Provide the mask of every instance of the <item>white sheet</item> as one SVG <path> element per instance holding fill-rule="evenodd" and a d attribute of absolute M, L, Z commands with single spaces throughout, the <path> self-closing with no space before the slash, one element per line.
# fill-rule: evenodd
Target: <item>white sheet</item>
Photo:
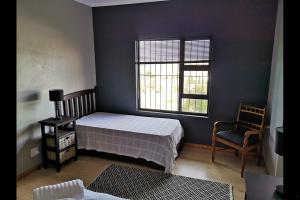
<path fill-rule="evenodd" d="M 84 200 L 127 200 L 124 198 L 122 198 L 108 194 L 104 193 L 100 193 L 91 191 L 86 189 L 84 189 Z"/>
<path fill-rule="evenodd" d="M 117 197 L 109 194 L 104 193 L 100 193 L 91 191 L 84 188 L 83 181 L 79 179 L 75 179 L 77 180 L 73 180 L 64 182 L 57 184 L 44 186 L 37 188 L 33 189 L 33 200 L 125 200 L 127 199 Z"/>
<path fill-rule="evenodd" d="M 77 200 L 81 199 L 80 200 L 84 198 L 84 186 L 82 180 L 78 179 L 74 180 L 73 180 L 57 184 L 45 186 L 33 189 L 33 200 L 46 200 L 61 199 L 72 198 Z"/>
<path fill-rule="evenodd" d="M 182 127 L 179 120 L 162 118 L 147 117 L 99 112 L 97 112 L 81 118 L 76 121 L 76 127 L 78 138 L 78 149 L 91 149 L 99 151 L 124 155 L 136 158 L 143 158 L 149 161 L 152 161 L 165 167 L 165 172 L 169 173 L 174 166 L 177 153 L 176 146 L 184 135 Z"/>

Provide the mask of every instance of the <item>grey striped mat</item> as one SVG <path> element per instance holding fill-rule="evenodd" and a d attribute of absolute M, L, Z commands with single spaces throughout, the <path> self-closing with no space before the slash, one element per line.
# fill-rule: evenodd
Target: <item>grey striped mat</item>
<path fill-rule="evenodd" d="M 89 185 L 87 189 L 97 192 L 106 193 L 116 196 L 129 199 L 149 199 L 153 200 L 158 199 L 162 199 L 169 200 L 174 199 L 178 200 L 193 199 L 207 199 L 212 200 L 216 199 L 221 200 L 233 200 L 233 189 L 230 184 L 220 183 L 211 181 L 203 180 L 180 176 L 149 170 L 133 168 L 112 164 L 107 168 L 96 178 L 94 182 Z"/>

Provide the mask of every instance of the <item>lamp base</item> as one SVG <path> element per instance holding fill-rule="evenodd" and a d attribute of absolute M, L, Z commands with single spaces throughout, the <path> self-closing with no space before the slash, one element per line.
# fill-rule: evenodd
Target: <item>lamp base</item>
<path fill-rule="evenodd" d="M 60 104 L 57 100 L 54 105 L 55 105 L 55 113 L 56 115 L 55 120 L 62 120 L 62 118 L 60 108 Z"/>
<path fill-rule="evenodd" d="M 276 188 L 276 192 L 279 196 L 283 196 L 283 185 L 277 185 Z"/>
<path fill-rule="evenodd" d="M 58 116 L 51 118 L 54 120 L 58 120 L 58 121 L 62 120 L 62 116 Z"/>
<path fill-rule="evenodd" d="M 62 116 L 58 116 L 60 117 L 54 118 L 57 120 L 62 120 Z"/>

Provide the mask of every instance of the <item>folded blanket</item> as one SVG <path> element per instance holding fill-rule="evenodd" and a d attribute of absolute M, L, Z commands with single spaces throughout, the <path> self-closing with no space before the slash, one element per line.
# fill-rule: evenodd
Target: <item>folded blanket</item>
<path fill-rule="evenodd" d="M 64 199 L 73 199 L 77 200 L 85 198 L 84 197 L 84 186 L 82 180 L 78 179 L 70 181 L 53 185 L 45 186 L 37 188 L 33 190 L 33 200 L 45 200 Z"/>

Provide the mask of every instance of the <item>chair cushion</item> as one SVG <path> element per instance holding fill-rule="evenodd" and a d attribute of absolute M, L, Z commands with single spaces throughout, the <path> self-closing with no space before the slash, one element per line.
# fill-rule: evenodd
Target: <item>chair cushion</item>
<path fill-rule="evenodd" d="M 244 137 L 244 133 L 235 132 L 231 131 L 221 131 L 216 133 L 217 137 L 218 137 L 231 142 L 236 144 L 240 146 L 243 146 Z M 250 146 L 258 143 L 258 135 L 251 135 L 249 138 L 248 142 L 248 146 Z"/>

